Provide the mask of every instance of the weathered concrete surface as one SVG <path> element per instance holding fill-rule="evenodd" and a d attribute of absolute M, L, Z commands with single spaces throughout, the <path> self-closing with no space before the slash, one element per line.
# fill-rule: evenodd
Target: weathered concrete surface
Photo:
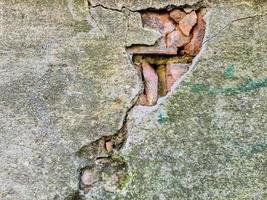
<path fill-rule="evenodd" d="M 78 168 L 83 164 L 76 156 L 76 152 L 83 146 L 105 135 L 111 135 L 121 128 L 126 112 L 133 102 L 141 87 L 140 81 L 136 71 L 130 63 L 125 50 L 127 23 L 126 16 L 122 13 L 99 8 L 92 10 L 91 14 L 95 19 L 91 17 L 87 1 L 59 0 L 36 1 L 32 0 L 19 1 L 1 0 L 0 7 L 0 98 L 0 200 L 63 199 L 75 192 L 78 188 Z"/>
<path fill-rule="evenodd" d="M 266 185 L 267 177 L 266 173 L 267 143 L 267 65 L 266 55 L 267 43 L 266 36 L 267 24 L 266 1 L 244 2 L 235 1 L 235 3 L 228 2 L 213 4 L 206 17 L 208 27 L 206 40 L 200 56 L 196 59 L 193 68 L 187 75 L 181 85 L 158 106 L 145 112 L 143 107 L 137 107 L 131 112 L 128 124 L 128 139 L 123 152 L 130 166 L 129 177 L 122 199 L 228 199 L 267 199 Z"/>
<path fill-rule="evenodd" d="M 0 0 L 0 147 L 0 200 L 71 199 L 78 188 L 79 168 L 91 162 L 79 159 L 75 154 L 80 148 L 105 135 L 115 134 L 121 127 L 127 111 L 132 105 L 142 87 L 141 82 L 125 51 L 125 47 L 133 43 L 152 44 L 158 39 L 157 33 L 143 28 L 136 12 L 131 11 L 150 7 L 161 8 L 170 4 L 181 5 L 200 5 L 197 0 L 165 1 L 92 1 L 90 6 L 86 0 L 47 0 L 43 1 L 25 0 Z M 121 189 L 116 193 L 104 192 L 101 188 L 91 192 L 87 199 L 254 199 L 266 199 L 266 142 L 267 138 L 266 53 L 266 15 L 267 6 L 265 0 L 245 1 L 212 2 L 206 19 L 208 27 L 206 41 L 204 48 L 195 63 L 194 70 L 189 71 L 181 85 L 151 112 L 143 107 L 135 107 L 128 123 L 128 139 L 123 151 L 124 158 L 128 163 L 128 175 L 121 183 Z"/>

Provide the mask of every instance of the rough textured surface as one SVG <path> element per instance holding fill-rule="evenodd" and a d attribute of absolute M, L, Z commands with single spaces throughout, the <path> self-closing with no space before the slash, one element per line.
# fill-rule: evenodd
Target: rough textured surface
<path fill-rule="evenodd" d="M 185 17 L 186 13 L 178 9 L 175 9 L 170 12 L 170 17 L 177 23 L 178 23 Z"/>
<path fill-rule="evenodd" d="M 161 37 L 160 33 L 152 29 L 147 28 L 143 27 L 141 16 L 138 12 L 134 13 L 131 13 L 128 18 L 128 28 L 127 35 L 126 46 L 130 46 L 134 44 L 154 45 L 155 42 Z"/>
<path fill-rule="evenodd" d="M 122 128 L 128 110 L 135 102 L 142 88 L 141 80 L 126 52 L 125 47 L 135 43 L 149 45 L 157 41 L 159 35 L 149 28 L 143 28 L 136 10 L 151 8 L 163 8 L 169 5 L 193 7 L 195 9 L 202 5 L 196 0 L 163 1 L 155 0 L 120 1 L 92 0 L 90 5 L 84 0 L 47 0 L 43 1 L 27 0 L 0 0 L 0 130 L 0 200 L 37 200 L 52 199 L 73 200 L 79 185 L 79 169 L 91 164 L 91 160 L 85 160 L 78 157 L 77 152 L 84 146 L 90 144 L 104 136 L 112 135 Z M 102 182 L 98 183 L 85 199 L 136 199 L 140 200 L 167 199 L 266 199 L 267 107 L 267 79 L 266 56 L 267 4 L 265 0 L 210 1 L 206 17 L 207 29 L 201 54 L 194 60 L 194 64 L 176 89 L 156 106 L 151 108 L 137 106 L 130 112 L 128 120 L 128 137 L 122 152 L 124 158 L 118 157 L 117 162 L 105 169 Z M 115 173 L 124 166 L 127 161 L 127 174 L 119 179 Z M 90 179 L 95 176 L 87 176 L 89 184 L 96 183 Z"/>
<path fill-rule="evenodd" d="M 169 5 L 183 6 L 184 5 L 192 6 L 197 4 L 200 2 L 197 0 L 163 0 L 165 1 L 159 0 L 108 0 L 110 1 L 102 0 L 90 0 L 92 6 L 96 6 L 101 5 L 107 8 L 121 10 L 124 8 L 126 8 L 133 11 L 139 10 L 143 10 L 148 8 L 159 9 L 166 7 Z"/>
<path fill-rule="evenodd" d="M 190 66 L 189 64 L 168 64 L 166 67 L 166 89 L 167 91 L 171 91 L 171 88 L 177 80 L 179 80 L 188 70 Z"/>
<path fill-rule="evenodd" d="M 125 46 L 127 26 L 127 16 L 122 13 L 101 8 L 90 10 L 86 1 L 53 1 L 18 1 L 0 0 L 0 7 L 0 33 L 1 37 L 0 42 L 0 129 L 1 136 L 0 143 L 0 199 L 8 200 L 49 199 L 63 199 L 74 193 L 78 189 L 79 173 L 79 168 L 85 164 L 76 155 L 80 148 L 104 135 L 111 135 L 121 128 L 126 112 L 141 88 L 140 81 L 136 71 L 130 63 L 126 53 Z"/>
<path fill-rule="evenodd" d="M 267 124 L 266 105 L 267 101 L 266 76 L 267 78 L 266 53 L 267 45 L 265 37 L 267 28 L 266 1 L 255 1 L 255 3 L 230 3 L 213 5 L 206 18 L 208 29 L 206 40 L 200 56 L 193 67 L 184 80 L 168 98 L 158 106 L 145 112 L 142 107 L 136 107 L 130 115 L 128 138 L 124 151 L 129 163 L 131 174 L 123 199 L 262 199 L 266 199 L 267 195 L 266 190 Z"/>

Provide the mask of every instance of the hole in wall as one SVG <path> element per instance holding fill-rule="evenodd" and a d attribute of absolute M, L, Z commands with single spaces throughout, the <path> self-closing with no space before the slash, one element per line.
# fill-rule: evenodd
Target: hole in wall
<path fill-rule="evenodd" d="M 188 8 L 184 9 L 182 8 L 168 7 L 167 9 L 155 10 L 139 11 L 142 19 L 143 27 L 156 30 L 162 35 L 153 46 L 143 45 L 133 45 L 127 48 L 127 52 L 132 56 L 132 60 L 142 78 L 144 85 L 144 90 L 139 97 L 137 104 L 145 106 L 152 106 L 156 104 L 159 97 L 165 96 L 169 92 L 170 92 L 173 85 L 188 71 L 193 59 L 200 51 L 205 32 L 206 23 L 203 18 L 205 9 L 199 9 L 195 10 Z"/>
<path fill-rule="evenodd" d="M 165 96 L 171 91 L 172 87 L 188 70 L 194 58 L 200 51 L 205 32 L 204 9 L 180 8 L 169 6 L 167 8 L 156 10 L 144 10 L 140 11 L 143 27 L 153 29 L 159 32 L 161 36 L 155 44 L 151 46 L 138 44 L 127 47 L 127 51 L 131 56 L 133 62 L 143 81 L 144 89 L 140 95 L 136 104 L 146 106 L 152 106 L 156 104 L 159 97 Z M 110 136 L 105 136 L 85 146 L 78 151 L 78 156 L 93 162 L 80 170 L 79 183 L 79 191 L 74 195 L 73 199 L 84 199 L 85 196 L 90 197 L 91 193 L 94 189 L 103 187 L 104 191 L 110 193 L 114 193 L 123 188 L 128 180 L 129 175 L 127 163 L 121 155 L 120 150 L 127 139 L 127 120 L 128 114 L 126 114 L 122 127 L 118 132 Z M 126 112 L 128 113 L 135 105 L 135 104 Z"/>

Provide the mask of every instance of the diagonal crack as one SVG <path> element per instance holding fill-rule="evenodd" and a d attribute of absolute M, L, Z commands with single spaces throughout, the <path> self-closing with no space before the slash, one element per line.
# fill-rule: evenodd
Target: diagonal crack
<path fill-rule="evenodd" d="M 88 193 L 93 186 L 94 188 L 94 184 L 101 184 L 105 187 L 106 182 L 103 182 L 103 176 L 105 177 L 112 173 L 112 177 L 118 177 L 117 180 L 119 185 L 114 187 L 119 187 L 121 179 L 123 180 L 127 175 L 128 167 L 127 163 L 124 158 L 119 151 L 123 146 L 127 140 L 128 130 L 128 116 L 131 111 L 137 103 L 138 98 L 139 94 L 131 100 L 131 106 L 127 110 L 123 118 L 123 122 L 120 129 L 114 134 L 109 136 L 104 136 L 80 149 L 83 151 L 88 147 L 92 147 L 96 146 L 103 145 L 103 141 L 106 146 L 109 142 L 109 147 L 105 146 L 107 151 L 108 151 L 106 155 L 104 154 L 96 155 L 96 157 L 92 158 L 95 162 L 91 165 L 86 166 L 81 169 L 80 168 L 79 186 L 79 190 L 77 200 L 81 200 L 86 193 Z M 91 185 L 87 185 L 81 180 L 85 179 L 83 177 L 86 173 L 93 177 L 99 176 Z M 107 188 L 113 190 L 109 192 L 116 192 L 111 188 Z M 97 152 L 91 152 L 94 154 Z"/>
<path fill-rule="evenodd" d="M 103 176 L 107 176 L 113 173 L 117 178 L 118 184 L 121 177 L 117 174 L 122 174 L 127 175 L 128 171 L 128 164 L 125 159 L 121 154 L 121 149 L 124 145 L 127 140 L 128 134 L 128 126 L 129 114 L 132 110 L 138 103 L 139 98 L 144 91 L 144 87 L 132 98 L 124 112 L 122 118 L 123 122 L 120 122 L 120 126 L 115 133 L 100 137 L 95 141 L 82 147 L 78 153 L 81 156 L 86 156 L 87 160 L 93 161 L 91 166 L 88 165 L 80 169 L 79 184 L 79 199 L 83 199 L 83 195 L 85 195 L 90 192 L 91 188 L 96 187 L 96 189 L 100 185 L 105 186 L 107 180 L 103 180 Z M 128 17 L 126 22 L 125 45 L 126 48 L 129 26 L 130 20 L 129 16 L 131 12 L 141 12 L 148 11 L 154 8 L 148 8 L 144 10 L 132 10 L 123 6 L 121 9 L 116 9 L 107 7 L 100 4 L 94 5 L 88 0 L 89 12 L 93 8 L 99 7 L 104 9 L 122 13 Z M 158 58 L 157 62 L 164 60 L 169 62 L 175 57 L 167 57 L 163 56 Z M 169 5 L 163 9 L 156 9 L 157 13 L 159 11 L 170 12 L 166 10 L 170 5 Z M 98 28 L 102 31 L 98 24 L 96 20 L 92 17 Z M 129 60 L 127 60 L 133 64 L 132 60 L 127 52 Z M 86 176 L 91 178 L 95 180 L 85 180 Z M 140 74 L 138 73 L 139 78 L 142 80 L 142 75 L 140 71 Z M 191 59 L 191 55 L 187 57 L 182 59 Z M 182 9 L 182 7 L 174 6 L 171 7 Z M 111 169 L 109 172 L 105 171 L 107 169 Z M 119 168 L 123 165 L 123 169 Z M 118 186 L 116 182 L 115 187 Z M 173 60 L 174 63 L 177 60 Z M 151 59 L 155 61 L 152 57 Z M 99 148 L 101 148 L 99 153 Z"/>
<path fill-rule="evenodd" d="M 97 21 L 96 19 L 95 21 L 95 19 L 91 13 L 91 11 L 92 5 L 90 1 L 89 0 L 87 1 L 88 3 L 88 8 L 90 13 L 89 13 L 91 18 L 96 26 L 104 36 L 104 31 L 102 29 L 99 25 Z"/>

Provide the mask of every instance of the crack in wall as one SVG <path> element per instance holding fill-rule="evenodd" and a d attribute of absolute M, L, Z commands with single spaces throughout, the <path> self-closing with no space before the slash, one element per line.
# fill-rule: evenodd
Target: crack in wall
<path fill-rule="evenodd" d="M 176 8 L 178 8 L 182 9 L 187 8 L 191 9 L 196 10 L 200 8 L 208 7 L 209 6 L 209 2 L 206 0 L 200 0 L 193 4 L 192 5 L 188 4 L 179 5 L 179 6 L 172 4 L 167 5 L 160 8 L 150 6 L 148 7 L 136 9 L 128 8 L 131 6 L 121 6 L 121 8 L 114 8 L 101 4 L 97 4 L 93 5 L 90 0 L 87 0 L 90 7 L 95 8 L 100 7 L 107 10 L 110 10 L 118 12 L 122 12 L 125 10 L 127 10 L 131 12 L 137 12 L 139 13 L 143 11 L 161 11 L 168 10 Z M 151 2 L 149 5 L 150 5 L 153 3 Z"/>
<path fill-rule="evenodd" d="M 127 10 L 131 12 L 137 12 L 139 11 L 132 10 L 128 8 L 123 6 L 121 9 L 117 9 L 104 6 L 100 4 L 98 4 L 90 7 L 95 8 L 96 8 L 100 7 L 104 9 L 113 11 L 118 12 L 124 12 L 122 11 Z"/>
<path fill-rule="evenodd" d="M 139 12 L 135 10 L 132 10 L 124 6 L 120 9 L 112 8 L 105 6 L 101 4 L 92 5 L 92 3 L 88 0 L 89 9 L 90 8 L 96 8 L 100 7 L 104 9 L 113 11 L 118 12 L 119 12 L 123 13 L 125 9 L 126 10 L 127 10 L 131 12 Z"/>
<path fill-rule="evenodd" d="M 122 126 L 115 134 L 108 136 L 104 136 L 93 142 L 81 148 L 77 154 L 79 157 L 92 162 L 79 170 L 80 171 L 79 182 L 79 190 L 70 198 L 73 200 L 79 200 L 84 199 L 93 192 L 100 188 L 106 192 L 111 193 L 116 193 L 123 187 L 121 183 L 125 180 L 128 175 L 128 166 L 120 151 L 127 139 L 128 129 L 128 115 L 136 105 L 152 106 L 156 104 L 159 97 L 165 96 L 172 89 L 172 85 L 178 81 L 189 69 L 194 57 L 199 53 L 204 36 L 205 30 L 205 24 L 202 11 L 199 7 L 192 7 L 184 6 L 179 7 L 172 5 L 167 6 L 161 9 L 150 9 L 135 11 L 122 7 L 122 10 L 108 8 L 102 5 L 97 5 L 93 6 L 88 0 L 89 9 L 99 7 L 127 14 L 129 20 L 129 12 L 137 12 L 141 15 L 143 26 L 155 29 L 161 33 L 162 37 L 152 46 L 136 44 L 126 48 L 128 56 L 136 68 L 144 84 L 144 89 L 143 93 L 138 95 L 132 99 L 131 105 L 126 112 L 124 117 Z M 127 21 L 126 42 L 128 35 L 129 21 Z M 180 27 L 184 19 L 185 23 L 183 27 Z M 187 11 L 182 9 L 186 7 Z M 125 8 L 128 12 L 125 13 Z"/>
<path fill-rule="evenodd" d="M 108 136 L 104 136 L 93 142 L 81 148 L 77 154 L 80 158 L 93 161 L 93 163 L 84 167 L 80 169 L 79 186 L 79 191 L 75 193 L 71 200 L 80 200 L 85 198 L 88 193 L 96 187 L 100 187 L 106 192 L 111 193 L 115 193 L 118 189 L 122 189 L 123 183 L 128 177 L 128 166 L 126 162 L 120 152 L 120 150 L 126 142 L 128 130 L 127 131 L 128 114 L 133 108 L 136 104 L 137 100 L 137 96 L 133 98 L 131 107 L 126 111 L 123 122 L 122 126 L 115 134 Z"/>
<path fill-rule="evenodd" d="M 267 15 L 267 13 L 262 13 L 264 14 L 250 16 L 239 18 L 233 20 L 228 23 L 218 31 L 210 37 L 206 39 L 203 43 L 204 44 L 210 41 L 222 33 L 222 31 L 223 31 L 228 27 L 230 27 L 233 23 L 244 20 L 256 18 L 261 18 Z"/>

